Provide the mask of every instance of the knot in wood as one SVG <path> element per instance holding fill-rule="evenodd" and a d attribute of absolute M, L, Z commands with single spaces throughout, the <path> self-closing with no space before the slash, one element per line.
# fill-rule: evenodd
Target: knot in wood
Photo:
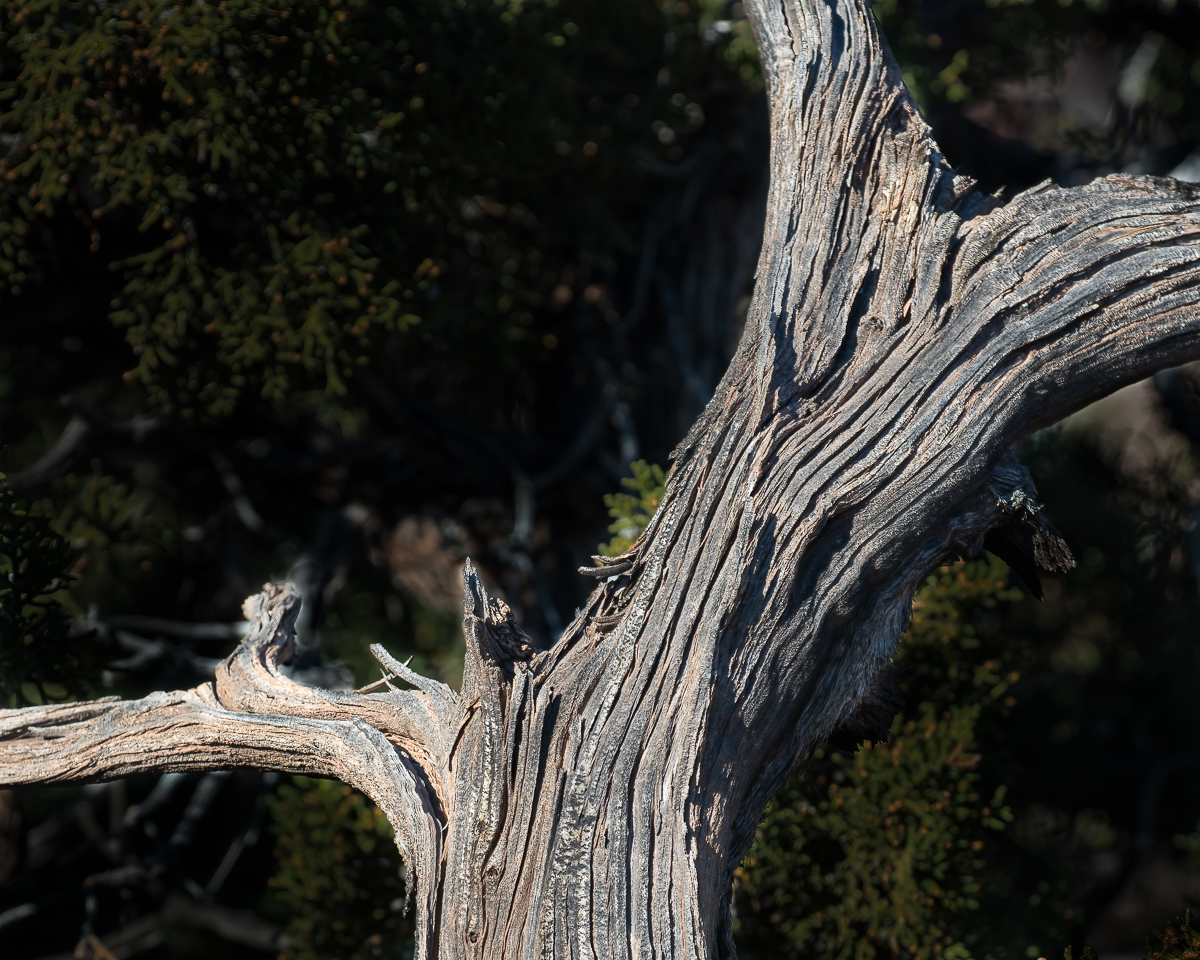
<path fill-rule="evenodd" d="M 1012 492 L 1010 497 L 1007 501 L 1002 498 L 997 499 L 997 505 L 1003 513 L 1014 516 L 1031 516 L 1038 513 L 1042 510 L 1042 505 L 1023 489 L 1018 488 Z"/>

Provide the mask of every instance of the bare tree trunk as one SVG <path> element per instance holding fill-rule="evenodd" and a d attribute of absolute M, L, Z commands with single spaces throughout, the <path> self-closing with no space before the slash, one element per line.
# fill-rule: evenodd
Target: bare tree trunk
<path fill-rule="evenodd" d="M 677 451 L 662 506 L 635 550 L 594 570 L 603 582 L 552 650 L 536 656 L 503 603 L 487 599 L 469 564 L 466 573 L 466 674 L 459 694 L 377 654 L 405 690 L 347 695 L 299 688 L 275 670 L 289 652 L 297 602 L 277 587 L 250 603 L 251 635 L 208 685 L 129 703 L 106 701 L 0 712 L 0 783 L 51 783 L 159 771 L 251 766 L 337 777 L 369 794 L 388 815 L 417 878 L 419 956 L 447 958 L 728 957 L 731 872 L 747 848 L 767 800 L 800 758 L 866 702 L 899 638 L 917 583 L 947 557 L 976 555 L 987 536 L 1052 567 L 1070 563 L 1009 449 L 1026 434 L 1159 367 L 1200 357 L 1200 189 L 1173 181 L 1112 177 L 1075 190 L 1042 185 L 1003 204 L 949 169 L 911 100 L 864 0 L 747 0 L 772 98 L 772 174 L 765 238 L 744 338 L 715 396 Z"/>

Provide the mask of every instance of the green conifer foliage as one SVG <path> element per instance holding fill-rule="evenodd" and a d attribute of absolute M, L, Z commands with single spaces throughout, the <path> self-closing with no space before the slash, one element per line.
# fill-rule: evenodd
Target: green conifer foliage
<path fill-rule="evenodd" d="M 1193 917 L 1189 909 L 1184 916 L 1173 921 L 1161 932 L 1156 931 L 1153 936 L 1147 939 L 1147 960 L 1194 960 L 1200 956 L 1200 931 L 1193 926 Z M 1153 944 L 1156 939 L 1158 944 Z"/>
<path fill-rule="evenodd" d="M 386 336 L 422 330 L 416 340 L 438 356 L 487 356 L 495 377 L 510 379 L 557 347 L 555 316 L 587 281 L 586 255 L 606 256 L 630 244 L 626 221 L 646 187 L 641 158 L 678 159 L 681 142 L 704 121 L 688 87 L 737 88 L 748 65 L 745 30 L 701 36 L 720 4 L 601 3 L 597 0 L 515 2 L 418 0 L 387 7 L 358 0 L 304 0 L 279 6 L 246 0 L 208 2 L 11 0 L 0 7 L 0 295 L 15 295 L 53 273 L 55 253 L 77 235 L 126 279 L 108 314 L 126 333 L 137 359 L 128 376 L 184 412 L 229 413 L 244 389 L 278 402 L 297 385 L 317 385 L 336 396 Z M 730 49 L 714 58 L 713 42 Z"/>
<path fill-rule="evenodd" d="M 1005 786 L 989 782 L 981 770 L 977 731 L 984 713 L 1002 711 L 1010 685 L 1018 679 L 1019 647 L 990 627 L 997 607 L 1020 595 L 1006 586 L 1006 569 L 1000 561 L 978 561 L 945 568 L 930 577 L 914 603 L 913 619 L 896 659 L 909 671 L 902 685 L 907 707 L 894 722 L 889 743 L 863 745 L 852 755 L 821 749 L 772 801 L 749 857 L 738 871 L 736 902 L 738 939 L 749 956 L 817 956 L 847 960 L 866 960 L 877 956 L 970 957 L 971 914 L 980 904 L 989 848 L 1012 817 L 1004 802 Z"/>
<path fill-rule="evenodd" d="M 68 543 L 53 528 L 51 522 L 16 497 L 0 477 L 0 671 L 0 705 L 7 708 L 63 698 L 79 677 L 86 658 L 80 643 L 69 637 L 69 622 L 57 595 L 68 587 L 75 558 Z"/>
<path fill-rule="evenodd" d="M 632 477 L 622 479 L 622 485 L 628 491 L 604 496 L 604 502 L 613 521 L 608 530 L 615 535 L 612 541 L 599 546 L 600 554 L 608 556 L 618 556 L 631 548 L 648 525 L 662 498 L 665 488 L 665 473 L 660 466 L 642 461 L 637 461 L 631 464 Z"/>
<path fill-rule="evenodd" d="M 63 598 L 67 612 L 77 617 L 85 615 L 90 604 L 104 605 L 106 612 L 118 606 L 132 607 L 139 592 L 152 589 L 173 573 L 181 540 L 179 519 L 164 498 L 155 497 L 135 483 L 125 483 L 97 471 L 69 476 L 57 484 L 58 499 L 42 501 L 42 512 L 54 518 L 54 529 L 62 534 L 77 552 L 76 569 L 81 573 L 71 592 Z"/>
<path fill-rule="evenodd" d="M 403 912 L 406 897 L 402 866 L 386 817 L 364 796 L 339 782 L 295 777 L 292 783 L 281 786 L 270 802 L 279 868 L 270 882 L 268 910 L 286 920 L 287 956 L 290 960 L 316 960 L 327 957 L 348 959 L 411 956 L 412 928 Z"/>

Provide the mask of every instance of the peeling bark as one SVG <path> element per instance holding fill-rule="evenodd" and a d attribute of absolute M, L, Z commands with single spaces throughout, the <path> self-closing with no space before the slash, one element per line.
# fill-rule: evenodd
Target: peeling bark
<path fill-rule="evenodd" d="M 997 544 L 1042 566 L 1069 566 L 1070 554 L 1041 514 L 1029 476 L 1008 453 L 1019 439 L 1122 385 L 1200 355 L 1200 188 L 1165 179 L 1110 177 L 1074 190 L 1043 184 L 1008 201 L 979 194 L 946 164 L 901 80 L 865 0 L 747 0 L 772 104 L 772 174 L 764 243 L 745 335 L 713 399 L 676 452 L 663 501 L 644 537 L 628 555 L 585 571 L 603 581 L 551 651 L 536 656 L 505 604 L 488 598 L 469 564 L 465 572 L 467 661 L 460 694 L 418 675 L 376 650 L 390 677 L 412 689 L 342 694 L 297 687 L 276 669 L 288 656 L 297 606 L 287 589 L 272 588 L 251 603 L 249 636 L 209 683 L 185 693 L 0 712 L 0 784 L 61 782 L 159 771 L 247 766 L 337 777 L 366 792 L 387 814 L 418 880 L 418 956 L 445 958 L 730 957 L 730 880 L 768 800 L 800 758 L 841 725 L 870 715 L 918 583 L 938 563 Z"/>

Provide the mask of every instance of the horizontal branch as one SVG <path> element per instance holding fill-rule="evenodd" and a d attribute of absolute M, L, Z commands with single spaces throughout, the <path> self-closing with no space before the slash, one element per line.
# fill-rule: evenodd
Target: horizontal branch
<path fill-rule="evenodd" d="M 965 383 L 975 379 L 1013 387 L 994 400 L 1013 439 L 1051 423 L 1118 388 L 1163 368 L 1200 357 L 1200 186 L 1164 178 L 1143 178 L 1115 175 L 1069 190 L 1045 183 L 1013 198 L 1008 204 L 964 224 L 942 283 L 943 297 L 931 301 L 928 320 L 942 328 L 944 338 L 971 347 L 957 357 L 957 376 Z"/>
<path fill-rule="evenodd" d="M 112 698 L 80 704 L 40 706 L 0 712 L 0 784 L 9 785 L 99 781 L 148 771 L 179 772 L 248 767 L 344 779 L 364 779 L 354 771 L 351 752 L 380 753 L 377 743 L 363 744 L 364 733 L 351 722 L 309 721 L 295 717 L 245 716 L 221 708 L 209 683 L 190 691 L 157 692 L 134 702 Z M 356 750 L 345 749 L 350 741 Z"/>
<path fill-rule="evenodd" d="M 251 623 L 247 638 L 218 668 L 216 680 L 188 691 L 158 692 L 136 701 L 105 700 L 0 711 L 0 786 L 96 781 L 149 772 L 179 772 L 250 768 L 335 778 L 363 792 L 377 804 L 394 828 L 397 846 L 419 881 L 422 917 L 433 916 L 447 813 L 442 778 L 447 755 L 445 742 L 458 698 L 449 688 L 406 672 L 419 689 L 364 696 L 303 688 L 279 674 L 277 664 L 290 655 L 299 600 L 292 589 L 269 586 L 264 593 L 247 601 L 245 609 Z M 425 956 L 425 928 L 420 924 L 418 956 Z"/>

